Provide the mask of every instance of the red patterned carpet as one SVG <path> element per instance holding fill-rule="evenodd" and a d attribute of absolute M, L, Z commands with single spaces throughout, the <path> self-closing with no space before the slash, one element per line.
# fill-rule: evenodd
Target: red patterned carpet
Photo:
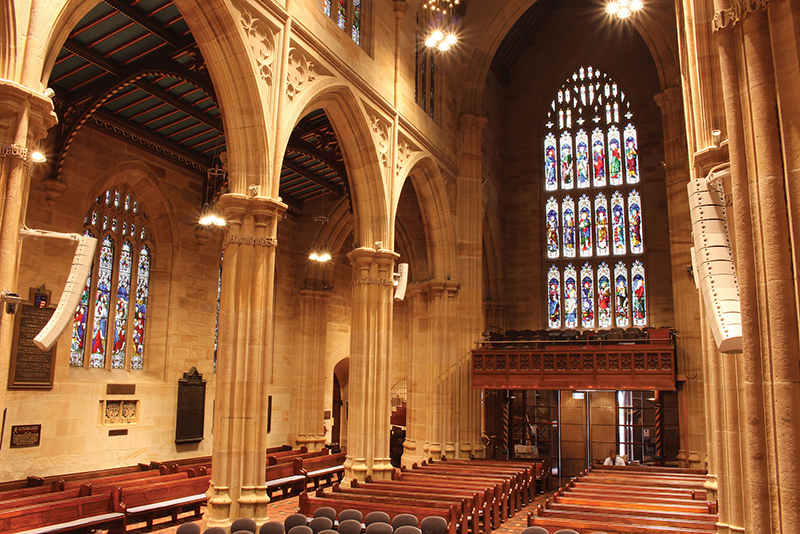
<path fill-rule="evenodd" d="M 193 513 L 182 514 L 177 523 L 172 522 L 169 516 L 156 521 L 152 531 L 148 530 L 145 523 L 128 525 L 128 532 L 139 534 L 149 533 L 164 534 L 173 534 L 181 523 L 194 521 Z M 492 534 L 518 534 L 526 525 L 528 512 L 533 511 L 538 503 L 543 502 L 550 494 L 538 496 L 534 503 L 530 504 L 504 523 Z M 270 509 L 269 516 L 270 520 L 282 520 L 289 515 L 296 513 L 299 497 L 290 497 L 282 500 L 277 494 L 277 499 L 269 505 Z"/>

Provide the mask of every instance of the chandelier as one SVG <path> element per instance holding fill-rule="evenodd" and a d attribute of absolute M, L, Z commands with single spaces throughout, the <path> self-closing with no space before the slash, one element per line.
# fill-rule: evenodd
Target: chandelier
<path fill-rule="evenodd" d="M 447 51 L 457 43 L 456 29 L 458 18 L 454 16 L 454 12 L 461 0 L 424 0 L 420 8 L 419 21 L 421 25 L 426 31 L 424 42 L 427 47 L 431 48 L 435 47 L 441 51 Z"/>
<path fill-rule="evenodd" d="M 626 18 L 643 7 L 643 4 L 641 0 L 611 0 L 606 7 L 606 12 L 611 15 L 615 15 L 619 18 Z"/>

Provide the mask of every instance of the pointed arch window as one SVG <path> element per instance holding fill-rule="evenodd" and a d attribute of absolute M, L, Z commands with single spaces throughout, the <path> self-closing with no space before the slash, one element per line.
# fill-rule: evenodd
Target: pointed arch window
<path fill-rule="evenodd" d="M 146 324 L 149 302 L 149 290 L 152 253 L 147 217 L 135 196 L 125 185 L 108 190 L 98 197 L 86 216 L 84 224 L 84 234 L 99 238 L 100 246 L 73 320 L 69 365 L 78 367 L 142 370 L 144 365 Z"/>
<path fill-rule="evenodd" d="M 364 0 L 323 0 L 323 12 L 334 21 L 339 28 L 343 31 L 352 39 L 354 43 L 361 46 L 363 38 L 363 30 L 362 25 L 364 17 L 363 10 L 363 6 Z"/>
<path fill-rule="evenodd" d="M 543 146 L 544 164 L 543 168 L 545 249 L 548 324 L 550 328 L 603 328 L 647 325 L 647 313 L 644 234 L 641 191 L 637 188 L 641 178 L 637 128 L 631 104 L 624 91 L 610 76 L 593 66 L 583 66 L 567 78 L 551 102 L 544 127 Z"/>

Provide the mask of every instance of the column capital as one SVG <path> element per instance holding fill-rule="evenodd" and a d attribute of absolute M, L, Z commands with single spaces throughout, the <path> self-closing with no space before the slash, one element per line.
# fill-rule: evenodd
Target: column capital
<path fill-rule="evenodd" d="M 393 0 L 393 6 L 395 17 L 398 21 L 403 19 L 408 8 L 408 3 L 404 0 Z"/>
<path fill-rule="evenodd" d="M 0 122 L 9 116 L 17 116 L 27 105 L 29 109 L 27 131 L 28 137 L 34 139 L 41 139 L 47 136 L 47 130 L 54 126 L 58 121 L 52 100 L 41 92 L 30 88 L 13 81 L 0 78 Z M 21 143 L 22 139 L 17 139 L 16 143 Z M 9 131 L 14 132 L 15 128 L 11 127 Z"/>
<path fill-rule="evenodd" d="M 399 259 L 400 255 L 392 250 L 384 249 L 374 249 L 366 247 L 359 247 L 346 254 L 353 265 L 359 264 L 363 265 L 368 264 L 374 261 L 379 262 Z"/>
<path fill-rule="evenodd" d="M 230 224 L 241 225 L 241 224 L 247 212 L 248 202 L 248 197 L 244 195 L 232 193 L 227 193 L 220 196 L 217 202 L 217 206 L 224 217 Z"/>
<path fill-rule="evenodd" d="M 683 95 L 682 90 L 679 86 L 667 87 L 664 91 L 663 91 L 654 95 L 654 100 L 664 114 L 679 110 L 683 108 Z"/>

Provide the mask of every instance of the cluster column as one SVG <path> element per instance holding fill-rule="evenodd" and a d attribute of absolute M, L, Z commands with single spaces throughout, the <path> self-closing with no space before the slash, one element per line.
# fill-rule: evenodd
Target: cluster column
<path fill-rule="evenodd" d="M 329 291 L 301 289 L 301 349 L 299 361 L 300 368 L 297 375 L 304 378 L 297 381 L 293 398 L 296 403 L 296 427 L 295 442 L 297 447 L 306 446 L 310 452 L 321 450 L 325 444 L 323 421 L 325 394 L 332 386 L 325 381 L 326 363 L 326 343 L 328 302 L 331 294 Z"/>
<path fill-rule="evenodd" d="M 287 206 L 272 199 L 225 193 L 217 203 L 228 222 L 223 248 L 225 252 L 223 265 L 214 436 L 212 456 L 212 477 L 208 495 L 208 506 L 203 520 L 206 526 L 229 527 L 237 517 L 252 517 L 260 524 L 267 521 L 267 497 L 264 474 L 267 433 L 267 402 L 271 371 L 269 346 L 273 345 L 274 283 L 277 222 Z"/>
<path fill-rule="evenodd" d="M 393 277 L 395 261 L 400 256 L 391 250 L 363 248 L 352 250 L 348 255 L 353 268 L 351 342 L 349 396 L 348 445 L 345 466 L 345 478 L 363 481 L 369 475 L 378 480 L 391 478 L 392 467 L 390 462 L 389 443 L 391 409 L 390 358 L 393 304 Z"/>
<path fill-rule="evenodd" d="M 48 129 L 56 124 L 57 119 L 51 100 L 40 93 L 10 80 L 0 79 L 0 291 L 18 292 L 18 261 L 20 249 L 19 230 L 26 214 L 31 170 L 31 164 L 28 154 L 33 148 L 36 141 L 45 137 Z M 0 389 L 0 405 L 4 405 L 7 379 L 13 334 L 14 316 L 5 313 L 5 305 L 0 303 L 0 384 L 4 384 Z"/>

